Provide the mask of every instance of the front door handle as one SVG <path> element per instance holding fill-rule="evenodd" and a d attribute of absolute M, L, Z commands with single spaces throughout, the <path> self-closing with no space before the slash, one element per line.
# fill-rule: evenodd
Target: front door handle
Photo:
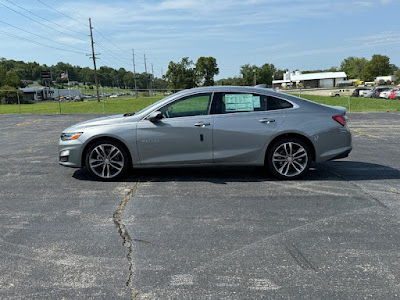
<path fill-rule="evenodd" d="M 267 123 L 268 124 L 276 121 L 274 120 L 276 119 L 262 118 L 264 119 L 260 119 L 259 122 L 263 123 Z"/>
<path fill-rule="evenodd" d="M 198 122 L 199 123 L 195 123 L 194 126 L 199 127 L 205 127 L 211 125 L 210 123 Z"/>

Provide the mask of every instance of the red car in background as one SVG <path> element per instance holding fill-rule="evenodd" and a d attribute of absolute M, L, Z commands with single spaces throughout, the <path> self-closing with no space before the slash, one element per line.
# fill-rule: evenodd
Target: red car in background
<path fill-rule="evenodd" d="M 400 90 L 396 88 L 394 89 L 392 89 L 388 97 L 388 99 L 394 99 L 392 100 L 396 99 L 396 92 L 397 92 Z"/>

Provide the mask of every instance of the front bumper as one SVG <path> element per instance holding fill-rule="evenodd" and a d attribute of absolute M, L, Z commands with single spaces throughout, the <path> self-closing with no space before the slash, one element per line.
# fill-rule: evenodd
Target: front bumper
<path fill-rule="evenodd" d="M 68 167 L 77 168 L 81 168 L 82 166 L 82 159 L 83 145 L 79 140 L 67 141 L 62 141 L 60 138 L 58 150 L 59 158 L 59 164 Z"/>

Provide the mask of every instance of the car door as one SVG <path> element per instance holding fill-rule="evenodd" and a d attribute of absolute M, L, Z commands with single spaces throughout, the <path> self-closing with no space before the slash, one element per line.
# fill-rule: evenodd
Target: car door
<path fill-rule="evenodd" d="M 271 106 L 269 111 L 267 105 L 268 96 L 253 94 L 227 93 L 217 93 L 214 100 L 219 100 L 222 104 L 222 112 L 214 115 L 213 140 L 213 154 L 215 163 L 245 163 L 255 161 L 259 156 L 261 151 L 269 140 L 282 124 L 284 119 L 284 115 L 280 109 L 275 109 Z"/>
<path fill-rule="evenodd" d="M 179 164 L 208 163 L 212 163 L 212 136 L 213 120 L 209 113 L 209 109 L 212 97 L 212 93 L 202 93 L 185 97 L 168 104 L 158 110 L 164 115 L 161 120 L 153 121 L 145 119 L 139 122 L 137 126 L 137 146 L 139 158 L 142 165 L 172 165 Z"/>

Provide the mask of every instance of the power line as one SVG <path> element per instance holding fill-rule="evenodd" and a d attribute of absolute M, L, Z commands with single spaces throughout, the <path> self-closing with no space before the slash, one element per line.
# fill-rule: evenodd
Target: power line
<path fill-rule="evenodd" d="M 96 45 L 105 51 L 111 56 L 115 59 L 123 63 L 124 64 L 131 63 L 131 60 L 129 59 L 122 59 L 120 58 L 116 55 L 115 55 L 110 51 L 100 44 L 101 43 L 95 42 L 95 43 Z"/>
<path fill-rule="evenodd" d="M 126 64 L 130 64 L 131 62 L 132 61 L 121 58 L 103 45 L 101 44 L 97 41 L 95 44 L 110 55 L 113 59 L 114 63 L 112 64 L 115 64 L 115 59 L 125 65 Z M 91 28 L 98 34 L 106 41 L 110 44 L 115 48 L 123 52 L 124 53 L 129 53 L 129 52 L 116 45 L 116 44 L 112 42 L 101 32 L 95 28 Z M 81 24 L 84 24 L 79 21 L 63 13 L 49 5 L 40 0 L 36 0 L 41 3 L 47 7 L 66 17 L 75 21 Z M 85 17 L 70 8 L 68 9 L 70 10 L 83 17 Z"/>
<path fill-rule="evenodd" d="M 36 0 L 52 10 L 72 20 L 76 22 L 85 26 L 86 26 L 88 25 L 81 22 L 80 21 L 73 18 L 54 8 L 40 0 Z"/>
<path fill-rule="evenodd" d="M 49 45 L 36 41 L 22 37 L 8 33 L 4 31 L 0 30 L 0 34 L 1 33 L 10 37 L 12 37 L 21 40 L 28 41 L 28 42 L 42 46 L 44 46 L 48 48 L 52 48 L 58 50 L 66 52 L 69 52 L 77 54 L 83 54 L 85 53 L 70 50 L 66 49 L 62 49 L 51 45 Z"/>
<path fill-rule="evenodd" d="M 71 31 L 72 32 L 76 33 L 83 36 L 87 36 L 87 35 L 77 31 L 65 27 L 43 17 L 24 8 L 17 4 L 16 4 L 9 0 L 5 0 L 8 2 L 21 9 L 22 10 L 27 12 L 45 21 L 55 25 L 62 28 L 62 29 Z M 17 13 L 31 20 L 44 26 L 53 30 L 55 30 L 47 25 L 30 18 L 19 12 L 1 3 L 0 4 Z M 75 38 L 77 38 L 67 33 L 66 33 L 56 30 L 57 31 L 72 37 Z"/>
<path fill-rule="evenodd" d="M 130 55 L 130 52 L 121 48 L 112 42 L 101 32 L 95 28 L 93 27 L 92 29 L 97 33 L 105 40 L 114 47 L 119 50 L 125 53 L 129 53 Z M 74 18 L 71 17 L 61 12 L 47 4 L 40 0 L 36 0 L 39 2 L 43 4 L 49 8 L 75 21 L 86 26 L 86 24 L 84 24 Z M 73 8 L 68 7 L 69 10 L 74 13 L 82 17 L 83 18 L 87 18 L 75 10 L 71 9 Z"/>
<path fill-rule="evenodd" d="M 47 40 L 48 38 L 42 36 L 32 32 L 26 30 L 13 25 L 8 23 L 1 20 L 0 21 L 0 22 L 9 26 L 15 28 L 24 32 L 41 38 L 42 39 Z M 54 41 L 51 42 L 55 43 L 78 50 L 86 51 L 85 49 L 77 48 L 73 46 L 71 46 L 67 44 L 52 40 Z"/>
<path fill-rule="evenodd" d="M 62 32 L 56 29 L 50 27 L 45 24 L 42 23 L 30 17 L 25 15 L 2 3 L 0 3 L 0 5 L 1 5 L 11 10 L 20 15 L 24 16 L 24 17 L 29 19 L 34 22 L 46 27 L 52 30 L 60 33 L 64 35 L 67 35 L 75 39 L 82 40 L 80 41 L 88 42 L 78 38 L 77 38 L 64 32 Z"/>
<path fill-rule="evenodd" d="M 109 40 L 99 31 L 95 28 L 93 29 L 109 43 L 115 47 L 116 48 L 123 52 L 128 53 L 130 52 L 126 50 L 124 50 L 121 48 L 117 46 Z"/>
<path fill-rule="evenodd" d="M 80 13 L 73 9 L 69 7 L 67 7 L 67 9 L 83 18 L 84 19 L 88 19 L 88 17 L 86 16 L 81 15 Z"/>

